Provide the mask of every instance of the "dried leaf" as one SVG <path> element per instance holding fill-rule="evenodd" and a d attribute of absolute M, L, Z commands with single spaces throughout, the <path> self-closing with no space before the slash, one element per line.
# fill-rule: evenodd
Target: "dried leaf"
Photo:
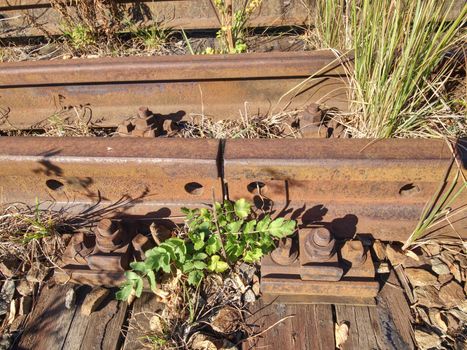
<path fill-rule="evenodd" d="M 335 337 L 336 347 L 341 350 L 341 346 L 347 341 L 349 334 L 349 327 L 346 321 L 340 324 L 340 325 L 336 323 L 335 326 Z"/>
<path fill-rule="evenodd" d="M 414 253 L 413 251 L 409 250 L 408 249 L 405 253 L 405 255 L 417 261 L 421 261 L 420 260 L 419 256 Z"/>

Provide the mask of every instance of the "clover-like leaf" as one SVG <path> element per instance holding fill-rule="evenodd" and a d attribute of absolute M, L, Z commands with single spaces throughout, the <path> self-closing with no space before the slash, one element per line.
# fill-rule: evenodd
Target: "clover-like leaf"
<path fill-rule="evenodd" d="M 213 272 L 220 273 L 225 272 L 228 268 L 229 270 L 229 265 L 225 262 L 220 260 L 220 256 L 218 255 L 211 256 L 211 257 L 209 265 L 207 266 L 208 270 L 212 271 Z"/>

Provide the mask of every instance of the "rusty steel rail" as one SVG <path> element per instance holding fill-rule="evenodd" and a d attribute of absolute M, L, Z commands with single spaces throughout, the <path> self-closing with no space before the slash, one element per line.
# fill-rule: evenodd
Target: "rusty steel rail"
<path fill-rule="evenodd" d="M 92 111 L 92 122 L 100 121 L 99 126 L 113 126 L 132 115 L 139 106 L 145 105 L 155 112 L 179 120 L 193 114 L 202 114 L 218 119 L 235 119 L 246 113 L 250 114 L 278 112 L 284 109 L 301 108 L 310 103 L 317 102 L 345 110 L 348 103 L 346 95 L 345 72 L 332 52 L 324 50 L 314 52 L 229 55 L 218 55 L 89 59 L 62 61 L 5 63 L 0 66 L 0 111 L 4 114 L 0 121 L 0 129 L 27 128 L 36 125 L 56 113 L 74 106 L 85 106 Z M 310 76 L 314 77 L 302 84 Z"/>
<path fill-rule="evenodd" d="M 162 22 L 162 26 L 178 30 L 208 30 L 220 28 L 220 24 L 216 12 L 210 0 L 188 0 L 183 1 L 177 0 L 144 0 L 139 2 L 128 0 L 120 0 L 125 12 L 134 14 L 132 19 L 136 22 L 143 20 L 149 22 L 153 21 Z M 52 9 L 49 1 L 39 0 L 0 0 L 0 13 L 3 17 L 1 37 L 30 36 L 44 35 L 44 32 L 30 25 L 30 17 L 50 34 L 61 34 L 60 22 L 62 20 L 58 12 Z M 305 26 L 309 20 L 310 9 L 314 6 L 312 0 L 268 0 L 263 2 L 261 6 L 247 23 L 248 27 Z M 240 8 L 244 1 L 234 1 L 234 11 Z M 73 1 L 70 1 L 70 6 L 73 6 Z"/>
<path fill-rule="evenodd" d="M 301 227 L 317 224 L 329 228 L 338 239 L 352 237 L 355 233 L 370 234 L 378 239 L 404 241 L 413 230 L 426 203 L 438 189 L 446 170 L 452 163 L 452 154 L 443 140 L 384 140 L 376 141 L 351 139 L 249 140 L 140 139 L 130 138 L 58 138 L 0 137 L 0 204 L 19 201 L 33 204 L 37 201 L 53 201 L 58 205 L 77 211 L 92 207 L 116 207 L 126 215 L 147 215 L 152 218 L 177 218 L 181 206 L 202 206 L 211 204 L 213 191 L 218 201 L 225 195 L 231 199 L 246 198 L 265 210 L 272 206 L 275 215 L 297 218 Z M 462 236 L 467 238 L 466 222 L 452 217 L 451 222 Z M 467 192 L 458 199 L 459 205 L 467 203 Z M 467 158 L 464 152 L 459 156 L 465 167 Z M 439 230 L 450 229 L 448 224 Z"/>

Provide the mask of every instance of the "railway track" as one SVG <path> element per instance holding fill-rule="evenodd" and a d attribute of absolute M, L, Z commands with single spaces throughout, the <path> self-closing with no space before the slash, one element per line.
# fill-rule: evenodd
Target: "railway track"
<path fill-rule="evenodd" d="M 0 137 L 0 182 L 2 203 L 19 201 L 34 205 L 37 200 L 78 212 L 94 209 L 114 209 L 122 215 L 142 218 L 180 221 L 180 206 L 200 207 L 212 204 L 213 193 L 218 200 L 224 197 L 232 199 L 246 198 L 265 210 L 274 209 L 275 215 L 292 217 L 304 226 L 319 224 L 328 228 L 340 239 L 351 238 L 355 233 L 370 234 L 378 240 L 405 241 L 413 230 L 427 201 L 435 194 L 447 170 L 452 164 L 452 155 L 446 143 L 440 140 L 381 140 L 376 142 L 359 139 L 229 140 L 224 141 L 200 139 L 70 138 Z M 465 221 L 455 217 L 450 221 L 465 238 Z M 452 231 L 450 224 L 446 223 L 440 230 Z M 465 152 L 458 157 L 466 164 Z M 465 192 L 459 203 L 465 203 Z"/>
<path fill-rule="evenodd" d="M 113 58 L 64 61 L 50 61 L 3 63 L 0 67 L 0 111 L 4 111 L 0 129 L 23 129 L 35 126 L 57 112 L 77 106 L 88 106 L 92 111 L 91 123 L 99 121 L 100 127 L 115 127 L 120 122 L 132 115 L 139 106 L 148 106 L 155 112 L 178 121 L 193 114 L 201 114 L 216 119 L 238 119 L 243 114 L 265 114 L 298 108 L 317 102 L 343 110 L 347 108 L 345 73 L 339 61 L 332 52 L 324 50 L 315 52 L 224 55 Z"/>

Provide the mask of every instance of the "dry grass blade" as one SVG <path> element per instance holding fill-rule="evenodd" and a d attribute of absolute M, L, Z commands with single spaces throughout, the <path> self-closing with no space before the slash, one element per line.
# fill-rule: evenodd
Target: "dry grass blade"
<path fill-rule="evenodd" d="M 427 202 L 421 216 L 420 220 L 409 238 L 404 244 L 403 249 L 406 249 L 421 239 L 429 236 L 429 239 L 434 239 L 437 235 L 431 235 L 429 230 L 444 222 L 448 222 L 451 226 L 455 233 L 456 232 L 450 221 L 450 217 L 462 215 L 462 218 L 467 217 L 462 214 L 467 211 L 467 205 L 461 202 L 458 207 L 454 207 L 458 198 L 462 198 L 461 196 L 467 188 L 467 180 L 462 165 L 458 163 L 453 148 L 447 140 L 452 150 L 454 159 L 439 187 L 438 191 L 434 194 L 431 200 Z M 452 176 L 453 171 L 454 175 Z"/>
<path fill-rule="evenodd" d="M 216 121 L 204 115 L 193 115 L 191 121 L 184 123 L 180 135 L 181 137 L 192 138 L 210 138 L 219 139 L 238 138 L 249 139 L 266 138 L 270 139 L 275 138 L 296 138 L 300 137 L 299 132 L 291 126 L 291 122 L 295 120 L 299 112 L 299 111 L 292 112 L 283 112 L 276 114 L 264 116 L 255 116 L 249 117 L 247 114 L 239 119 L 233 120 L 224 120 Z"/>

